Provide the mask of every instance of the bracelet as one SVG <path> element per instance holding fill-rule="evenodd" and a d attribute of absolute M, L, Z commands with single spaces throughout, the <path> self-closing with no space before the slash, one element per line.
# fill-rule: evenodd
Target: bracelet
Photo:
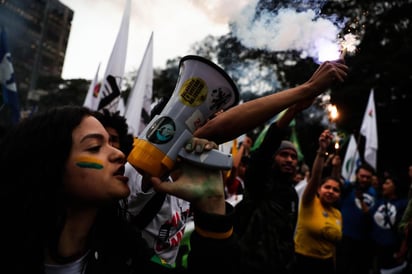
<path fill-rule="evenodd" d="M 327 156 L 327 152 L 325 151 L 316 150 L 318 151 L 316 152 L 318 155 L 326 157 Z"/>

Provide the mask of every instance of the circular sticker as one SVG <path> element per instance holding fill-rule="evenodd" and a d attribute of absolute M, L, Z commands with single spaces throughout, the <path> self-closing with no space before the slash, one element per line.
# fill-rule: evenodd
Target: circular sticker
<path fill-rule="evenodd" d="M 155 121 L 148 131 L 146 135 L 146 138 L 151 142 L 157 144 L 163 144 L 169 142 L 173 137 L 176 131 L 176 127 L 174 121 L 169 117 L 160 117 L 159 119 Z"/>
<path fill-rule="evenodd" d="M 208 90 L 206 82 L 203 79 L 199 78 L 188 78 L 183 84 L 179 92 L 179 97 L 182 103 L 187 106 L 194 107 L 201 105 L 206 99 Z"/>
<path fill-rule="evenodd" d="M 214 112 L 227 109 L 233 102 L 234 99 L 232 90 L 226 87 L 218 87 L 211 91 L 211 93 L 209 105 L 209 109 Z"/>

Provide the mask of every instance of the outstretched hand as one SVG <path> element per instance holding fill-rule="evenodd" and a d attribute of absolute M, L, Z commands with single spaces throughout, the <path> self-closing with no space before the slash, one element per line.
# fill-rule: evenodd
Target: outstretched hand
<path fill-rule="evenodd" d="M 319 148 L 324 151 L 326 151 L 328 147 L 332 141 L 334 137 L 334 136 L 330 131 L 329 129 L 325 129 L 321 134 L 319 137 Z"/>
<path fill-rule="evenodd" d="M 157 177 L 152 177 L 151 181 L 155 190 L 168 193 L 175 196 L 190 202 L 198 209 L 208 213 L 223 214 L 225 213 L 225 202 L 223 181 L 222 172 L 219 170 L 211 169 L 197 165 L 191 164 L 183 160 L 180 160 L 177 165 L 177 169 L 172 173 L 173 182 L 167 181 L 163 181 Z M 186 144 L 185 148 L 188 152 L 197 153 L 205 153 L 209 150 L 217 148 L 217 145 L 213 142 L 198 138 L 193 138 Z"/>
<path fill-rule="evenodd" d="M 335 61 L 327 61 L 321 64 L 308 81 L 304 85 L 308 86 L 309 88 L 305 98 L 292 105 L 289 110 L 296 114 L 311 106 L 318 95 L 324 92 L 329 88 L 335 83 L 339 82 L 343 82 L 347 77 L 348 67 L 344 63 L 344 59 L 340 59 Z"/>
<path fill-rule="evenodd" d="M 312 86 L 313 90 L 316 90 L 317 94 L 323 93 L 327 88 L 331 87 L 334 83 L 342 82 L 346 79 L 348 71 L 348 67 L 344 64 L 344 60 L 340 59 L 335 61 L 327 61 L 321 64 L 311 77 L 305 84 Z"/>

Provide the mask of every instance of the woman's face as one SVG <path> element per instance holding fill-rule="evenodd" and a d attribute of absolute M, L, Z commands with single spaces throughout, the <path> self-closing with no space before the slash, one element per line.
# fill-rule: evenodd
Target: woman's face
<path fill-rule="evenodd" d="M 318 192 L 319 198 L 323 204 L 329 204 L 329 205 L 333 204 L 339 200 L 341 194 L 340 183 L 334 180 L 330 179 L 329 179 L 325 182 L 320 186 L 319 185 Z"/>
<path fill-rule="evenodd" d="M 109 141 L 109 136 L 107 132 L 100 122 L 95 118 L 91 116 L 87 116 L 72 133 L 73 146 L 66 164 L 66 171 L 64 177 L 64 185 L 69 197 L 74 201 L 80 201 L 84 203 L 89 203 L 111 201 L 125 198 L 129 195 L 130 190 L 127 184 L 128 178 L 124 176 L 124 170 L 125 156 L 122 152 L 111 145 Z"/>

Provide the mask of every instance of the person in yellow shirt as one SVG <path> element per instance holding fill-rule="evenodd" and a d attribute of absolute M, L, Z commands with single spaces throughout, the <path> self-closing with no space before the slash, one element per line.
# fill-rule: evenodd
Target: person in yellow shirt
<path fill-rule="evenodd" d="M 308 270 L 314 270 L 318 274 L 331 274 L 336 273 L 334 261 L 335 246 L 342 236 L 342 219 L 341 212 L 335 206 L 340 197 L 341 191 L 341 183 L 339 178 L 329 177 L 322 179 L 325 157 L 325 153 L 333 138 L 333 134 L 328 130 L 324 130 L 319 137 L 319 148 L 313 164 L 310 178 L 301 199 L 298 215 L 297 226 L 295 235 L 296 273 L 307 273 Z"/>

